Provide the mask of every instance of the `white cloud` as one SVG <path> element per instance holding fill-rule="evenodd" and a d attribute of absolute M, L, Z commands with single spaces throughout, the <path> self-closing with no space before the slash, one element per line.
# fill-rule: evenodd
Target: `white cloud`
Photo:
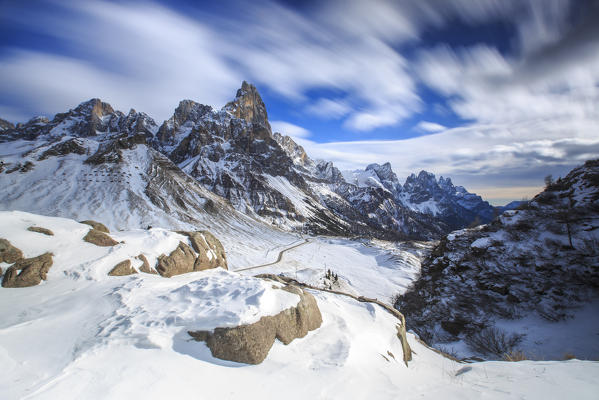
<path fill-rule="evenodd" d="M 308 138 L 311 134 L 307 129 L 291 123 L 283 121 L 270 121 L 271 128 L 273 132 L 278 132 L 284 135 L 290 136 L 294 139 L 304 139 Z"/>
<path fill-rule="evenodd" d="M 318 99 L 318 100 L 306 107 L 306 111 L 311 114 L 325 119 L 338 119 L 348 114 L 352 109 L 344 100 L 331 99 L 323 98 Z"/>
<path fill-rule="evenodd" d="M 440 124 L 434 122 L 424 121 L 420 121 L 415 127 L 416 130 L 418 130 L 426 132 L 437 132 L 442 131 L 447 129 L 446 127 Z"/>

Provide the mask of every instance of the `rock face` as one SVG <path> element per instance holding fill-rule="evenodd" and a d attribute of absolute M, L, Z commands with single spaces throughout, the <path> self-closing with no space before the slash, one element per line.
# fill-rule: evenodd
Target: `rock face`
<path fill-rule="evenodd" d="M 24 257 L 21 250 L 11 245 L 9 241 L 5 239 L 0 239 L 0 262 L 4 262 L 10 264 L 14 263 L 20 259 Z"/>
<path fill-rule="evenodd" d="M 131 265 L 131 261 L 127 259 L 127 260 L 121 262 L 114 266 L 111 271 L 109 271 L 108 275 L 113 276 L 124 276 L 134 274 L 138 273 L 137 272 Z"/>
<path fill-rule="evenodd" d="M 49 236 L 53 236 L 54 234 L 51 230 L 41 227 L 39 227 L 32 226 L 27 228 L 28 232 L 29 231 L 40 233 Z"/>
<path fill-rule="evenodd" d="M 103 224 L 99 222 L 91 220 L 86 220 L 84 221 L 80 221 L 80 223 L 89 225 L 96 230 L 106 233 L 110 233 L 109 229 Z"/>
<path fill-rule="evenodd" d="M 227 360 L 250 364 L 259 364 L 265 359 L 276 338 L 287 345 L 295 339 L 303 337 L 310 331 L 318 328 L 322 323 L 322 317 L 315 298 L 310 294 L 294 286 L 287 286 L 282 289 L 298 295 L 300 300 L 296 307 L 289 308 L 273 316 L 264 316 L 256 323 L 230 328 L 215 328 L 213 332 L 204 331 L 188 332 L 190 336 L 199 341 L 205 341 L 214 357 Z"/>
<path fill-rule="evenodd" d="M 187 244 L 180 242 L 178 247 L 171 252 L 169 256 L 164 255 L 164 254 L 158 257 L 156 269 L 161 276 L 165 277 L 169 277 L 194 271 L 194 267 L 196 260 L 196 256 L 192 249 Z"/>
<path fill-rule="evenodd" d="M 38 285 L 42 280 L 46 280 L 46 275 L 53 263 L 52 257 L 52 253 L 46 253 L 39 256 L 31 258 L 17 260 L 13 266 L 9 267 L 3 277 L 2 286 L 8 288 L 20 288 Z"/>
<path fill-rule="evenodd" d="M 119 243 L 113 239 L 107 234 L 96 229 L 91 229 L 86 235 L 83 240 L 96 245 L 106 247 L 110 246 L 114 246 Z"/>

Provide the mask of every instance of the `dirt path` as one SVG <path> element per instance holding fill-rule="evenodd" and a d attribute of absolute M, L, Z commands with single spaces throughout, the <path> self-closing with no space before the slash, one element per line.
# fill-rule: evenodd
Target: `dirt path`
<path fill-rule="evenodd" d="M 280 262 L 282 259 L 284 253 L 291 250 L 306 244 L 310 242 L 310 240 L 308 239 L 304 239 L 304 242 L 299 243 L 287 248 L 280 251 L 276 260 L 276 261 L 269 263 L 264 264 L 255 266 L 247 267 L 235 270 L 234 272 L 239 272 L 249 270 L 266 267 L 274 265 Z"/>

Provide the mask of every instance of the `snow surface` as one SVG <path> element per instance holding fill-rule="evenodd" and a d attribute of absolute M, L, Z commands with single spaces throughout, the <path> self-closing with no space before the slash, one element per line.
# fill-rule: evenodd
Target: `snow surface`
<path fill-rule="evenodd" d="M 275 288 L 277 284 L 219 269 L 176 276 L 169 279 L 142 273 L 125 277 L 106 276 L 107 269 L 123 258 L 141 253 L 150 257 L 173 248 L 183 236 L 162 229 L 140 230 L 112 233 L 113 238 L 125 242 L 111 248 L 98 248 L 80 240 L 90 227 L 68 219 L 39 216 L 22 212 L 0 212 L 0 237 L 6 237 L 29 257 L 50 250 L 56 255 L 47 281 L 35 287 L 15 289 L 0 288 L 0 381 L 0 399 L 14 399 L 197 398 L 224 398 L 349 399 L 443 398 L 447 399 L 562 398 L 594 399 L 599 389 L 599 363 L 575 360 L 559 362 L 492 362 L 462 364 L 449 360 L 421 345 L 411 333 L 407 336 L 415 355 L 407 368 L 401 361 L 402 351 L 395 327 L 398 321 L 380 307 L 329 293 L 314 292 L 324 319 L 320 328 L 286 346 L 276 341 L 263 364 L 251 366 L 213 358 L 204 343 L 192 341 L 186 334 L 187 329 L 205 329 L 255 321 L 262 315 L 270 315 L 297 303 L 297 296 Z M 390 244 L 373 243 L 376 247 L 325 238 L 297 248 L 296 263 L 317 252 L 342 274 L 342 263 L 361 265 L 375 277 L 385 266 L 375 267 L 374 262 Z M 355 266 L 345 272 L 359 288 L 376 293 L 381 280 L 368 284 L 368 277 Z M 50 237 L 24 230 L 32 225 L 50 228 L 56 235 Z"/>

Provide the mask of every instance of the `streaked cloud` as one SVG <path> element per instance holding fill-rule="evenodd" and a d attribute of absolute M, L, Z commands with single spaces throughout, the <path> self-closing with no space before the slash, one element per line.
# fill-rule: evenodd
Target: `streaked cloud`
<path fill-rule="evenodd" d="M 308 138 L 311 134 L 308 130 L 304 128 L 285 121 L 270 121 L 271 128 L 273 132 L 278 132 L 291 137 L 295 140 L 298 139 L 304 139 Z"/>

